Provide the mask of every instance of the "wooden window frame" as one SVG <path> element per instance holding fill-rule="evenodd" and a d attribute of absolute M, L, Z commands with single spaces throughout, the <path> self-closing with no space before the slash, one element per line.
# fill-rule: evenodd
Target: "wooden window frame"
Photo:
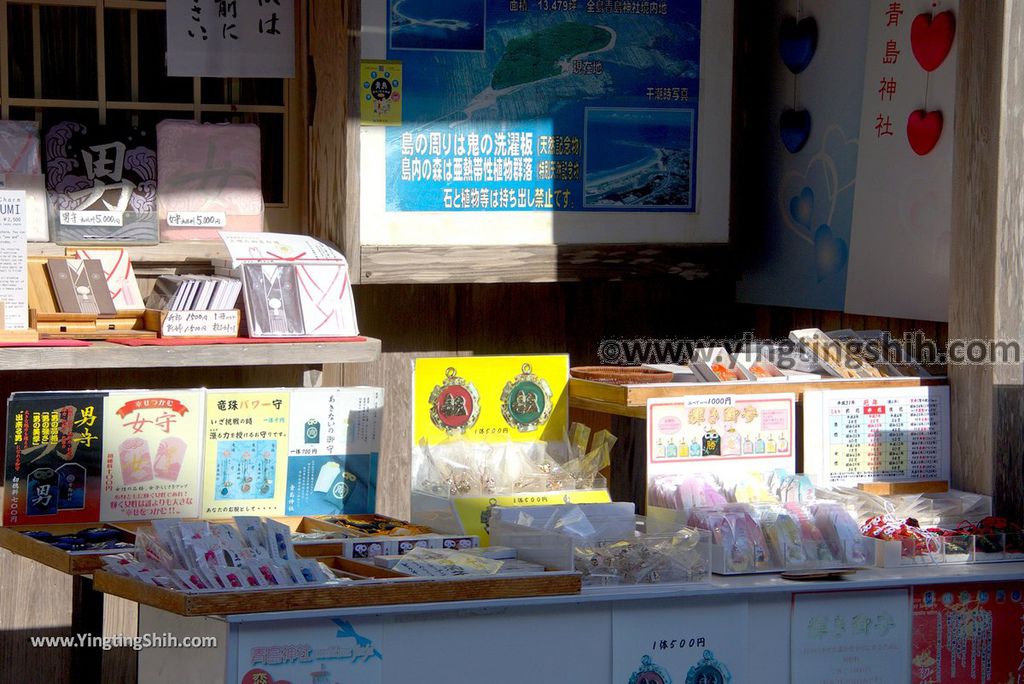
<path fill-rule="evenodd" d="M 266 226 L 268 231 L 289 232 L 304 232 L 307 224 L 309 195 L 307 189 L 308 164 L 305 89 L 306 77 L 306 1 L 295 0 L 296 24 L 296 78 L 283 80 L 283 99 L 280 105 L 225 104 L 202 103 L 201 77 L 193 77 L 193 103 L 139 101 L 138 12 L 165 11 L 167 2 L 160 0 L 0 0 L 0 37 L 4 46 L 0 51 L 0 119 L 8 119 L 11 107 L 35 109 L 37 122 L 41 122 L 43 110 L 49 107 L 97 111 L 100 124 L 105 124 L 107 112 L 112 110 L 181 112 L 182 118 L 190 117 L 197 121 L 206 113 L 245 114 L 275 114 L 283 116 L 283 176 L 282 201 L 266 204 Z M 42 6 L 94 9 L 96 14 L 97 99 L 43 99 L 40 11 Z M 126 101 L 106 99 L 105 13 L 107 8 L 130 11 L 131 99 Z M 31 7 L 33 39 L 33 98 L 10 98 L 8 40 L 8 8 L 11 4 Z M 232 99 L 238 99 L 239 79 L 224 79 L 232 85 Z"/>

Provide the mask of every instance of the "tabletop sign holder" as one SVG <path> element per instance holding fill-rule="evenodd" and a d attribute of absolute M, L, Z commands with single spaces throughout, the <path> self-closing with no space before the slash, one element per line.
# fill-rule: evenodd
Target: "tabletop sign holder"
<path fill-rule="evenodd" d="M 47 273 L 46 262 L 60 257 L 29 257 L 29 324 L 38 334 L 38 339 L 107 339 L 115 337 L 154 337 L 155 333 L 143 329 L 142 311 L 121 313 L 113 317 L 101 317 L 93 313 L 70 313 L 61 311 Z"/>

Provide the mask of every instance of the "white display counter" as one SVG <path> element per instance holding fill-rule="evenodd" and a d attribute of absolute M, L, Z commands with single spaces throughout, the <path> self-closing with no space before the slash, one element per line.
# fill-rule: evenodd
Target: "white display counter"
<path fill-rule="evenodd" d="M 341 684 L 425 682 L 640 684 L 719 684 L 747 682 L 911 682 L 911 664 L 923 671 L 937 666 L 913 655 L 912 587 L 936 587 L 936 601 L 997 600 L 994 584 L 1001 602 L 1023 614 L 1024 562 L 861 570 L 848 579 L 806 582 L 786 580 L 777 575 L 717 576 L 702 584 L 585 589 L 581 595 L 250 614 L 212 618 L 184 617 L 141 605 L 139 634 L 218 637 L 215 649 L 143 649 L 139 657 L 139 681 L 151 684 L 190 682 Z M 1020 632 L 997 634 L 992 649 L 1020 648 Z M 963 667 L 985 668 L 984 652 L 972 650 Z"/>

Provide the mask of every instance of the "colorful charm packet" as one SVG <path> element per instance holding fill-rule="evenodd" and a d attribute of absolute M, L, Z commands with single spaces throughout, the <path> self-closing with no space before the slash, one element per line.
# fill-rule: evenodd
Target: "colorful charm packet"
<path fill-rule="evenodd" d="M 240 516 L 236 521 L 237 527 L 220 523 L 157 520 L 151 528 L 141 527 L 137 532 L 135 553 L 103 558 L 107 569 L 114 573 L 133 577 L 145 583 L 186 591 L 218 590 L 225 591 L 241 591 L 258 587 L 320 585 L 339 581 L 330 570 L 315 560 L 298 558 L 292 546 L 290 529 L 278 521 Z"/>

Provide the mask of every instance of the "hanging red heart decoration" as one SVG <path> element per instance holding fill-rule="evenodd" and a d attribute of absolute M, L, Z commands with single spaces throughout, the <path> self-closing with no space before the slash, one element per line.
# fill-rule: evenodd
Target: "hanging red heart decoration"
<path fill-rule="evenodd" d="M 921 156 L 927 155 L 933 150 L 941 136 L 943 125 L 943 117 L 941 111 L 926 112 L 925 110 L 920 109 L 910 113 L 907 124 L 907 136 L 911 147 L 915 153 Z"/>
<path fill-rule="evenodd" d="M 933 17 L 928 13 L 919 14 L 913 21 L 911 28 L 911 43 L 913 54 L 923 69 L 928 72 L 932 72 L 942 64 L 950 52 L 955 34 L 955 17 L 951 11 L 944 11 Z"/>

